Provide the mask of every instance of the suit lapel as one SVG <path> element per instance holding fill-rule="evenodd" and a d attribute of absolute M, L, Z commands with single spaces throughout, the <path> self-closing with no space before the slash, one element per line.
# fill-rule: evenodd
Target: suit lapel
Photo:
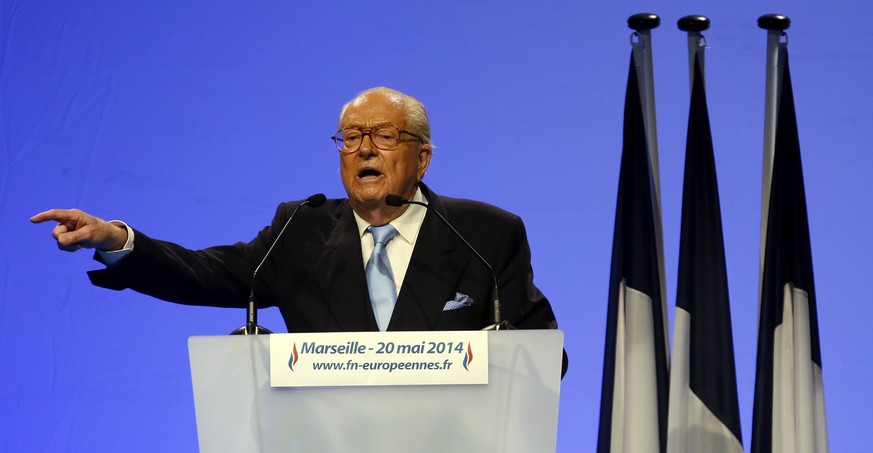
<path fill-rule="evenodd" d="M 432 330 L 441 315 L 444 304 L 454 296 L 454 291 L 471 255 L 468 249 L 456 246 L 456 239 L 446 226 L 438 219 L 434 213 L 428 210 L 421 227 L 405 278 L 389 326 L 389 330 Z M 445 211 L 438 197 L 423 188 L 431 209 L 437 209 L 445 216 Z"/>
<path fill-rule="evenodd" d="M 364 272 L 359 234 L 350 205 L 346 204 L 342 210 L 335 227 L 328 237 L 321 255 L 316 261 L 316 274 L 323 277 L 321 285 L 327 297 L 328 309 L 332 318 L 336 321 L 339 331 L 368 331 L 377 330 L 375 320 L 369 300 L 366 279 Z"/>

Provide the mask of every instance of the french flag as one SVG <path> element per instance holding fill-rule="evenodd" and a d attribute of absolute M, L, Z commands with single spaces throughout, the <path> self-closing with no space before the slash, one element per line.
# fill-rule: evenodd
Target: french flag
<path fill-rule="evenodd" d="M 797 126 L 786 44 L 780 44 L 778 60 L 782 70 L 781 93 L 779 97 L 768 211 L 762 220 L 766 221 L 761 282 L 757 360 L 753 418 L 752 453 L 789 452 L 796 453 L 828 451 L 822 371 L 822 362 L 807 210 Z"/>
<path fill-rule="evenodd" d="M 635 58 L 632 52 L 625 102 L 623 144 L 615 221 L 612 260 L 610 278 L 599 430 L 597 451 L 601 453 L 618 452 L 663 452 L 666 445 L 667 394 L 668 388 L 668 351 L 666 322 L 659 234 L 660 220 L 653 169 L 641 99 Z"/>
<path fill-rule="evenodd" d="M 688 123 L 676 303 L 670 376 L 670 391 L 668 425 L 668 453 L 700 453 L 704 452 L 743 453 L 742 444 L 724 242 L 716 170 L 701 62 L 695 55 L 691 101 Z"/>

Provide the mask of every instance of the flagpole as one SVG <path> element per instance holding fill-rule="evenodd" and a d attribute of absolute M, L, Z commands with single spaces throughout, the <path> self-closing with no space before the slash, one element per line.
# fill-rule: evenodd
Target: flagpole
<path fill-rule="evenodd" d="M 659 16 L 649 13 L 639 13 L 628 17 L 628 26 L 635 31 L 631 36 L 631 40 L 636 60 L 639 84 L 648 140 L 649 147 L 655 179 L 654 180 L 657 191 L 657 199 L 660 206 L 659 176 L 658 171 L 657 133 L 655 109 L 653 74 L 651 30 L 658 27 L 660 23 Z"/>
<path fill-rule="evenodd" d="M 764 137 L 762 181 L 762 199 L 760 245 L 759 269 L 759 289 L 761 285 L 761 277 L 763 272 L 765 248 L 771 184 L 773 159 L 774 153 L 777 115 L 783 64 L 780 60 L 780 48 L 783 44 L 781 39 L 785 37 L 787 45 L 787 35 L 784 31 L 790 27 L 790 19 L 786 16 L 778 14 L 769 14 L 758 17 L 758 26 L 763 29 L 768 30 L 766 63 Z"/>
<path fill-rule="evenodd" d="M 637 13 L 628 18 L 628 26 L 635 31 L 631 36 L 631 43 L 635 59 L 642 106 L 643 110 L 652 176 L 653 190 L 653 202 L 655 217 L 655 230 L 659 269 L 661 294 L 661 300 L 666 302 L 665 261 L 663 247 L 663 236 L 657 131 L 655 108 L 655 103 L 651 30 L 657 28 L 660 24 L 660 17 L 652 13 Z M 663 319 L 667 320 L 666 303 L 662 304 Z M 668 338 L 668 327 L 665 321 L 663 335 Z"/>
<path fill-rule="evenodd" d="M 628 17 L 628 26 L 635 31 L 631 36 L 631 42 L 637 67 L 637 72 L 646 129 L 647 139 L 652 166 L 657 212 L 659 219 L 661 214 L 660 203 L 660 187 L 655 107 L 652 58 L 652 43 L 651 30 L 658 27 L 660 23 L 659 16 L 649 13 L 639 13 Z"/>
<path fill-rule="evenodd" d="M 701 33 L 709 28 L 710 24 L 710 20 L 706 16 L 696 15 L 683 16 L 678 20 L 677 25 L 680 30 L 687 32 L 689 72 L 689 90 L 693 90 L 694 76 L 694 63 L 695 55 L 699 62 L 701 70 L 701 75 L 705 74 L 705 54 L 706 42 L 705 38 Z"/>

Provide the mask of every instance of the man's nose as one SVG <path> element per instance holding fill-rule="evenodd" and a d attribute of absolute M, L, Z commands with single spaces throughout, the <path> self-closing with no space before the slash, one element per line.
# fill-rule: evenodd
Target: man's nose
<path fill-rule="evenodd" d="M 369 155 L 374 153 L 377 148 L 374 146 L 371 135 L 368 131 L 368 133 L 364 134 L 361 139 L 361 143 L 358 152 L 363 155 Z"/>

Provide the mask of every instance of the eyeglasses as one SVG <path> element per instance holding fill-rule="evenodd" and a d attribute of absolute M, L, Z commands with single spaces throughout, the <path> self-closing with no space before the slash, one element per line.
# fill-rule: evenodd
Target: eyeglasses
<path fill-rule="evenodd" d="M 424 142 L 423 137 L 408 131 L 400 129 L 392 125 L 381 125 L 363 130 L 355 127 L 342 129 L 332 136 L 337 148 L 340 152 L 348 154 L 356 152 L 360 147 L 363 141 L 364 135 L 369 135 L 373 145 L 380 150 L 391 150 L 395 149 L 402 143 L 401 134 L 406 134 L 414 137 L 423 144 Z"/>

